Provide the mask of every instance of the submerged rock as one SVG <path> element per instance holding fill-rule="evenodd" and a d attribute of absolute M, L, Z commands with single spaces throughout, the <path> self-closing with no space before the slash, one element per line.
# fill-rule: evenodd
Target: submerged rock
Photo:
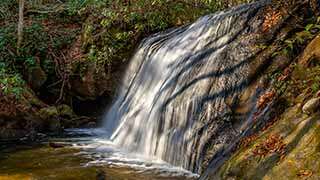
<path fill-rule="evenodd" d="M 62 148 L 68 146 L 69 146 L 71 145 L 66 143 L 60 142 L 50 142 L 48 143 L 50 147 L 55 148 Z"/>

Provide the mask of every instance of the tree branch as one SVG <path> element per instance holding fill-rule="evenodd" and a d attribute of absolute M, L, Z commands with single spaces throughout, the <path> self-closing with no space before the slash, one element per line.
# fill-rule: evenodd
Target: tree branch
<path fill-rule="evenodd" d="M 24 16 L 24 9 L 25 1 L 23 0 L 19 0 L 19 15 L 18 30 L 18 37 L 17 48 L 17 52 L 19 55 L 19 50 L 21 46 L 23 39 L 23 32 Z"/>

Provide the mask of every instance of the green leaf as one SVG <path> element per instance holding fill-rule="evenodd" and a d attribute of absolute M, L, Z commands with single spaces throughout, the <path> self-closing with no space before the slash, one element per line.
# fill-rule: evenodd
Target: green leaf
<path fill-rule="evenodd" d="M 292 40 L 286 40 L 285 42 L 290 49 L 291 50 L 293 50 L 293 45 L 294 41 Z"/>
<path fill-rule="evenodd" d="M 309 31 L 313 28 L 314 24 L 308 24 L 305 28 L 306 31 Z"/>
<path fill-rule="evenodd" d="M 320 88 L 318 83 L 313 83 L 315 84 L 312 84 L 311 88 L 313 92 L 317 92 Z"/>
<path fill-rule="evenodd" d="M 285 47 L 282 51 L 282 52 L 284 55 L 288 55 L 289 54 L 289 50 L 286 48 Z"/>
<path fill-rule="evenodd" d="M 279 52 L 274 52 L 272 55 L 272 57 L 274 57 L 280 54 Z"/>
<path fill-rule="evenodd" d="M 311 32 L 309 31 L 304 30 L 303 32 L 302 32 L 304 37 L 308 37 L 312 36 Z"/>
<path fill-rule="evenodd" d="M 304 41 L 304 40 L 301 36 L 297 36 L 296 38 L 298 42 L 298 43 L 302 44 Z"/>
<path fill-rule="evenodd" d="M 294 43 L 293 42 L 292 40 L 285 40 L 285 43 L 290 44 Z"/>
<path fill-rule="evenodd" d="M 318 29 L 320 29 L 320 25 L 315 25 L 314 27 Z"/>

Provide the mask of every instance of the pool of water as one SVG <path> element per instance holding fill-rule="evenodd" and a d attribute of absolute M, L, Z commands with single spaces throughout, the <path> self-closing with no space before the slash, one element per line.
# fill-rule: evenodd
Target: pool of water
<path fill-rule="evenodd" d="M 0 180 L 22 180 L 26 179 L 47 180 L 81 179 L 86 180 L 94 179 L 119 180 L 139 180 L 143 179 L 158 180 L 172 180 L 197 179 L 197 175 L 178 167 L 174 167 L 167 163 L 153 157 L 146 157 L 116 148 L 112 143 L 104 138 L 100 138 L 101 136 L 98 130 L 75 129 L 66 131 L 66 137 L 60 138 L 50 138 L 48 141 L 37 143 L 2 144 L 0 151 Z M 62 146 L 57 148 L 52 147 L 52 144 Z"/>

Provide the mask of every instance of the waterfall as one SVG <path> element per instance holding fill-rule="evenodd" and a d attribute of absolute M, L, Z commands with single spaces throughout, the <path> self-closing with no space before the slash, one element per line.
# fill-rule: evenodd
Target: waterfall
<path fill-rule="evenodd" d="M 234 115 L 232 108 L 244 88 L 249 85 L 252 74 L 251 70 L 257 63 L 252 58 L 260 51 L 255 46 L 261 35 L 257 35 L 263 20 L 256 15 L 270 2 L 268 1 L 262 1 L 236 7 L 229 10 L 202 17 L 193 24 L 169 30 L 153 35 L 142 42 L 136 51 L 125 74 L 119 94 L 113 105 L 104 118 L 104 127 L 109 133 L 109 138 L 120 148 L 148 156 L 156 157 L 175 165 L 180 166 L 195 172 L 199 171 L 207 156 L 211 157 L 223 146 L 231 142 L 240 133 L 239 126 L 236 126 Z"/>

